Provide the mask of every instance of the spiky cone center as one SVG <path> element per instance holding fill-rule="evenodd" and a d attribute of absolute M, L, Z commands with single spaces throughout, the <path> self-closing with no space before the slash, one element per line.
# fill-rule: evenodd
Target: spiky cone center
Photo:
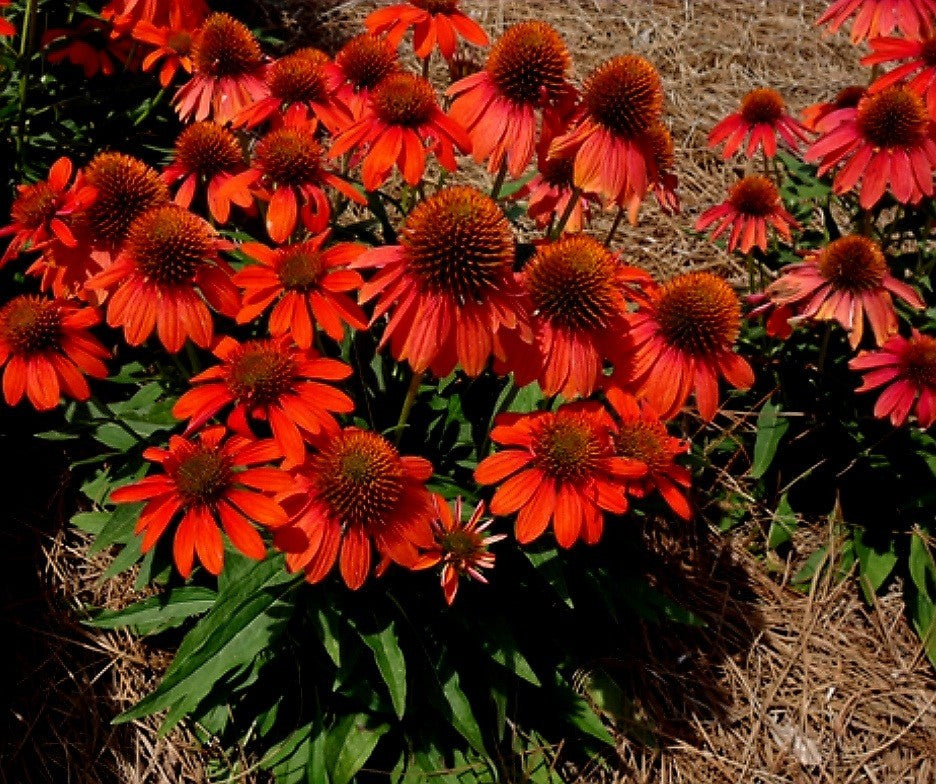
<path fill-rule="evenodd" d="M 785 102 L 778 92 L 770 88 L 759 88 L 750 92 L 742 99 L 740 113 L 743 120 L 750 125 L 763 124 L 774 125 L 783 117 L 786 112 Z"/>
<path fill-rule="evenodd" d="M 33 229 L 38 228 L 55 215 L 58 197 L 51 187 L 44 180 L 21 188 L 11 208 L 11 216 L 13 221 L 25 227 Z"/>
<path fill-rule="evenodd" d="M 484 537 L 480 534 L 459 528 L 455 530 L 443 533 L 439 539 L 439 545 L 443 551 L 451 556 L 458 562 L 469 562 L 485 552 Z"/>
<path fill-rule="evenodd" d="M 615 452 L 618 456 L 639 461 L 645 464 L 651 473 L 661 470 L 671 463 L 670 453 L 666 446 L 669 435 L 662 423 L 640 419 L 621 423 L 612 435 Z"/>
<path fill-rule="evenodd" d="M 277 260 L 276 271 L 281 283 L 285 289 L 301 292 L 306 292 L 315 287 L 325 270 L 325 265 L 322 255 L 311 242 L 298 244 L 282 250 Z"/>
<path fill-rule="evenodd" d="M 660 172 L 671 172 L 675 166 L 675 145 L 672 135 L 667 127 L 661 122 L 657 122 L 646 132 L 646 139 L 651 150 L 656 168 Z"/>
<path fill-rule="evenodd" d="M 205 262 L 216 254 L 217 238 L 214 231 L 208 223 L 198 216 L 183 208 L 171 204 L 153 208 L 142 215 L 132 224 L 127 237 L 126 250 L 144 276 L 160 284 L 169 286 L 190 284 L 194 279 L 197 271 Z"/>
<path fill-rule="evenodd" d="M 399 69 L 398 53 L 386 39 L 362 33 L 348 41 L 335 57 L 335 62 L 356 90 L 371 90 L 384 78 Z"/>
<path fill-rule="evenodd" d="M 557 31 L 547 23 L 536 21 L 527 21 L 510 26 L 494 44 L 489 54 L 486 69 L 499 90 L 515 103 L 538 105 L 545 99 L 549 101 L 558 96 L 564 88 L 567 73 L 571 65 L 571 58 L 565 43 Z"/>
<path fill-rule="evenodd" d="M 274 342 L 258 340 L 245 343 L 228 359 L 229 370 L 227 380 L 228 387 L 237 399 L 246 401 L 252 405 L 261 406 L 272 404 L 279 400 L 282 396 L 294 388 L 294 381 L 297 365 L 291 355 Z"/>
<path fill-rule="evenodd" d="M 909 148 L 922 144 L 929 126 L 929 118 L 923 98 L 906 87 L 897 86 L 865 97 L 857 107 L 857 125 L 860 133 L 876 147 L 883 148 Z"/>
<path fill-rule="evenodd" d="M 168 201 L 168 192 L 157 172 L 136 158 L 119 153 L 101 153 L 92 160 L 85 170 L 85 176 L 89 184 L 97 189 L 97 197 L 84 213 L 84 219 L 94 239 L 103 242 L 119 243 L 124 239 L 132 223 L 142 214 L 151 208 Z"/>
<path fill-rule="evenodd" d="M 854 235 L 841 238 L 832 242 L 821 251 L 817 260 L 818 271 L 835 289 L 857 293 L 874 290 L 880 287 L 888 270 L 886 259 L 878 244 L 862 236 Z"/>
<path fill-rule="evenodd" d="M 188 171 L 197 173 L 209 179 L 219 173 L 235 169 L 244 162 L 243 152 L 238 142 L 231 132 L 214 122 L 202 121 L 188 126 L 178 135 L 175 146 L 176 161 Z"/>
<path fill-rule="evenodd" d="M 284 56 L 269 67 L 268 82 L 272 96 L 289 103 L 307 102 L 326 103 L 329 97 L 326 68 L 330 61 L 328 55 L 318 49 L 305 48 Z"/>
<path fill-rule="evenodd" d="M 182 457 L 171 473 L 172 478 L 185 506 L 209 505 L 215 502 L 231 484 L 232 474 L 229 460 L 215 449 L 197 446 L 188 454 Z"/>
<path fill-rule="evenodd" d="M 28 355 L 42 352 L 59 347 L 62 333 L 61 308 L 53 301 L 29 295 L 21 295 L 8 302 L 0 311 L 0 338 L 10 346 L 14 354 Z"/>
<path fill-rule="evenodd" d="M 455 187 L 440 191 L 416 206 L 407 218 L 400 242 L 407 251 L 408 269 L 432 292 L 452 295 L 460 303 L 481 302 L 500 285 L 505 275 L 512 270 L 515 252 L 513 234 L 510 225 L 499 206 L 487 196 L 470 187 Z"/>
<path fill-rule="evenodd" d="M 186 30 L 176 30 L 169 35 L 166 42 L 166 46 L 180 56 L 186 56 L 191 53 L 193 46 L 194 40 L 191 32 Z"/>
<path fill-rule="evenodd" d="M 409 0 L 412 6 L 425 10 L 432 14 L 450 14 L 458 10 L 459 6 L 459 0 Z"/>
<path fill-rule="evenodd" d="M 587 478 L 595 469 L 598 461 L 605 450 L 601 435 L 585 415 L 566 413 L 542 424 L 533 439 L 532 448 L 536 464 L 550 477 L 556 480 L 574 482 Z"/>
<path fill-rule="evenodd" d="M 775 211 L 780 201 L 779 193 L 775 185 L 766 177 L 759 175 L 752 175 L 742 179 L 732 187 L 729 197 L 729 203 L 740 215 L 764 218 Z"/>
<path fill-rule="evenodd" d="M 582 101 L 592 118 L 616 135 L 631 138 L 644 134 L 660 120 L 663 108 L 664 96 L 660 77 L 654 66 L 643 57 L 633 54 L 613 58 L 596 68 L 588 78 L 584 87 Z"/>
<path fill-rule="evenodd" d="M 573 185 L 574 165 L 574 159 L 570 157 L 547 156 L 542 162 L 539 169 L 540 174 L 548 185 L 554 188 L 564 189 L 566 188 L 571 189 Z"/>
<path fill-rule="evenodd" d="M 323 149 L 310 131 L 306 129 L 284 127 L 270 132 L 260 140 L 254 152 L 254 165 L 261 171 L 277 183 L 296 186 L 318 182 L 322 171 L 322 163 Z"/>
<path fill-rule="evenodd" d="M 614 256 L 598 241 L 585 235 L 575 235 L 541 247 L 526 269 L 527 286 L 533 302 L 535 312 L 557 325 L 574 330 L 590 330 L 606 327 L 617 313 L 614 280 L 618 265 Z"/>
<path fill-rule="evenodd" d="M 915 335 L 909 339 L 900 357 L 900 364 L 904 375 L 918 387 L 936 388 L 936 338 L 926 335 Z"/>
<path fill-rule="evenodd" d="M 661 286 L 653 295 L 653 302 L 662 334 L 666 342 L 689 354 L 696 356 L 706 356 L 724 350 L 733 343 L 739 334 L 741 319 L 741 309 L 737 295 L 725 280 L 709 272 L 693 272 L 679 275 Z"/>
<path fill-rule="evenodd" d="M 312 460 L 312 479 L 319 494 L 335 517 L 349 524 L 379 525 L 387 514 L 395 509 L 404 491 L 404 469 L 397 450 L 380 435 L 366 431 L 346 432 L 337 437 Z"/>
<path fill-rule="evenodd" d="M 391 74 L 383 79 L 372 92 L 371 96 L 375 113 L 380 120 L 389 125 L 397 125 L 409 127 L 415 127 L 425 124 L 430 118 L 437 106 L 434 89 L 428 81 L 416 75 L 404 72 Z"/>
<path fill-rule="evenodd" d="M 262 62 L 262 53 L 259 43 L 249 29 L 244 24 L 225 13 L 218 12 L 210 15 L 203 24 L 192 43 L 192 57 L 196 71 L 215 77 L 238 76 L 254 71 Z"/>

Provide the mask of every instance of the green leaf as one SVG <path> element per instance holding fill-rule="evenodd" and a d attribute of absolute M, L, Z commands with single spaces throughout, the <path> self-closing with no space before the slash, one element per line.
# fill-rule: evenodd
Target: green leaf
<path fill-rule="evenodd" d="M 447 678 L 442 683 L 442 691 L 451 713 L 451 724 L 469 743 L 478 753 L 488 756 L 484 744 L 480 727 L 474 715 L 467 697 L 460 687 L 460 680 L 457 672 L 453 670 Z"/>
<path fill-rule="evenodd" d="M 913 586 L 907 593 L 907 604 L 910 617 L 923 645 L 924 650 L 931 663 L 936 667 L 936 562 L 931 554 L 921 533 L 915 531 L 911 538 L 909 560 L 909 570 Z"/>
<path fill-rule="evenodd" d="M 221 595 L 208 614 L 184 638 L 173 661 L 159 686 L 138 704 L 115 719 L 115 723 L 122 723 L 171 708 L 160 729 L 163 735 L 185 715 L 197 707 L 223 677 L 252 663 L 257 655 L 266 650 L 284 629 L 293 608 L 292 603 L 286 600 L 287 593 L 298 584 L 299 578 L 286 572 L 282 555 L 260 562 L 226 593 Z"/>
<path fill-rule="evenodd" d="M 118 505 L 114 511 L 110 514 L 109 518 L 96 538 L 89 552 L 93 554 L 106 549 L 116 543 L 127 543 L 134 537 L 134 529 L 142 507 L 140 503 Z"/>
<path fill-rule="evenodd" d="M 567 721 L 585 733 L 608 745 L 614 745 L 614 741 L 601 719 L 595 712 L 587 700 L 576 692 L 557 671 L 555 675 L 556 689 L 553 703 L 555 707 Z"/>
<path fill-rule="evenodd" d="M 309 779 L 307 774 L 309 765 L 312 747 L 311 735 L 313 726 L 310 722 L 298 728 L 294 731 L 266 757 L 261 761 L 260 766 L 274 773 L 277 784 L 305 784 Z"/>
<path fill-rule="evenodd" d="M 767 401 L 759 413 L 757 421 L 757 433 L 755 442 L 753 463 L 750 476 L 755 479 L 760 479 L 766 473 L 774 459 L 781 440 L 789 427 L 789 420 L 779 416 L 780 407 Z"/>
<path fill-rule="evenodd" d="M 562 601 L 572 610 L 573 604 L 564 576 L 561 556 L 555 547 L 536 551 L 525 548 L 523 552 L 537 571 L 552 587 Z"/>
<path fill-rule="evenodd" d="M 356 626 L 356 630 L 363 641 L 371 650 L 380 673 L 389 690 L 394 709 L 398 718 L 402 718 L 404 714 L 407 688 L 405 659 L 399 644 L 394 622 L 390 621 L 385 627 L 375 632 L 366 633 Z"/>
<path fill-rule="evenodd" d="M 129 627 L 137 634 L 142 635 L 154 634 L 180 625 L 188 618 L 208 611 L 217 599 L 217 593 L 204 587 L 188 586 L 169 590 L 165 594 L 151 597 L 119 611 L 103 611 L 87 624 L 93 627 L 109 629 Z"/>
<path fill-rule="evenodd" d="M 509 628 L 502 619 L 493 619 L 484 623 L 478 633 L 478 642 L 487 655 L 494 661 L 507 669 L 511 672 L 535 686 L 540 686 L 541 683 L 527 660 L 520 651 L 516 640 Z"/>
<path fill-rule="evenodd" d="M 860 528 L 855 528 L 853 538 L 855 554 L 857 555 L 860 569 L 860 583 L 867 602 L 871 604 L 874 600 L 874 594 L 880 589 L 892 572 L 898 560 L 893 539 L 889 537 L 886 543 L 886 549 L 880 549 L 879 544 L 866 542 L 866 532 Z"/>
<path fill-rule="evenodd" d="M 348 784 L 361 769 L 370 757 L 379 740 L 390 728 L 389 723 L 372 724 L 372 719 L 365 713 L 344 716 L 329 733 L 325 748 L 325 757 L 329 764 L 331 784 Z"/>
<path fill-rule="evenodd" d="M 791 541 L 793 534 L 797 527 L 797 516 L 790 506 L 787 494 L 783 494 L 773 517 L 768 535 L 767 549 L 775 549 Z"/>

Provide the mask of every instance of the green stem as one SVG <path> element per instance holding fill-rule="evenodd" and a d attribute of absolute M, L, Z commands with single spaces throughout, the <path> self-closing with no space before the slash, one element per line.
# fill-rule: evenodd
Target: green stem
<path fill-rule="evenodd" d="M 425 80 L 429 78 L 429 73 L 431 53 L 422 61 L 422 76 Z"/>
<path fill-rule="evenodd" d="M 153 111 L 161 102 L 166 93 L 166 88 L 161 88 L 157 94 L 153 98 L 145 110 L 133 123 L 133 127 L 137 127 L 143 123 L 150 115 Z"/>
<path fill-rule="evenodd" d="M 104 419 L 118 426 L 133 438 L 136 442 L 141 444 L 146 443 L 145 439 L 125 423 L 109 405 L 93 395 L 91 395 L 89 402 L 101 411 Z"/>
<path fill-rule="evenodd" d="M 424 371 L 419 373 L 413 373 L 406 396 L 403 403 L 398 421 L 394 441 L 394 446 L 399 447 L 407 423 L 412 409 L 418 395 L 420 385 L 426 373 Z"/>
<path fill-rule="evenodd" d="M 561 235 L 577 204 L 581 196 L 582 192 L 581 188 L 575 186 L 571 194 L 566 208 L 559 220 L 553 228 L 551 238 L 556 240 Z"/>
<path fill-rule="evenodd" d="M 833 328 L 833 322 L 827 320 L 820 348 L 817 364 L 820 374 L 824 374 L 824 368 L 829 347 Z"/>
<path fill-rule="evenodd" d="M 22 156 L 26 138 L 26 104 L 28 93 L 30 74 L 30 68 L 33 51 L 35 25 L 38 11 L 38 0 L 27 0 L 24 13 L 19 52 L 19 65 L 21 72 L 18 97 L 19 101 L 17 120 L 17 129 L 16 148 L 20 164 L 22 164 Z"/>
<path fill-rule="evenodd" d="M 604 242 L 605 247 L 609 248 L 620 225 L 624 216 L 624 208 L 619 205 L 614 220 Z"/>
<path fill-rule="evenodd" d="M 497 200 L 500 194 L 507 172 L 507 164 L 505 159 L 501 165 L 491 189 L 491 197 L 493 200 Z"/>

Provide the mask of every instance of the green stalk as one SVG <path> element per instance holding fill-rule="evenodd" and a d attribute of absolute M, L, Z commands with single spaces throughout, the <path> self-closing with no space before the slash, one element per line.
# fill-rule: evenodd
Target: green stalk
<path fill-rule="evenodd" d="M 142 437 L 121 419 L 108 404 L 102 401 L 94 395 L 91 395 L 89 402 L 99 409 L 102 413 L 105 420 L 118 426 L 133 438 L 136 442 L 141 444 L 146 443 L 145 439 Z"/>
<path fill-rule="evenodd" d="M 397 425 L 394 441 L 394 446 L 399 447 L 407 423 L 412 409 L 418 394 L 420 385 L 425 375 L 425 371 L 418 373 L 413 373 L 407 393 L 403 403 Z"/>
<path fill-rule="evenodd" d="M 500 194 L 507 172 L 507 167 L 506 160 L 504 160 L 501 165 L 494 182 L 491 191 L 491 197 L 493 200 L 497 200 Z"/>
<path fill-rule="evenodd" d="M 608 233 L 604 242 L 605 247 L 609 248 L 622 221 L 624 214 L 624 208 L 619 205 L 612 225 Z"/>
<path fill-rule="evenodd" d="M 577 204 L 582 194 L 582 188 L 574 187 L 566 208 L 559 220 L 553 228 L 551 238 L 556 240 L 561 235 Z"/>
<path fill-rule="evenodd" d="M 17 128 L 16 147 L 18 160 L 21 165 L 26 138 L 26 104 L 28 93 L 31 61 L 33 52 L 34 33 L 38 11 L 38 0 L 27 0 L 24 14 L 18 59 L 21 72 L 18 95 L 19 102 L 17 118 Z"/>

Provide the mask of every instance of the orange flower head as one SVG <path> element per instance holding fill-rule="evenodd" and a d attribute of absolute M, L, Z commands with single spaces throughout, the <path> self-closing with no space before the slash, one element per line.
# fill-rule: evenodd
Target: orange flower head
<path fill-rule="evenodd" d="M 909 89 L 898 87 L 867 96 L 858 106 L 856 120 L 858 130 L 874 147 L 885 148 L 908 148 L 920 145 L 925 139 L 929 125 L 929 117 L 923 98 Z"/>
<path fill-rule="evenodd" d="M 570 415 L 544 423 L 536 432 L 532 445 L 535 464 L 543 470 L 547 476 L 557 481 L 579 482 L 597 468 L 597 461 L 605 454 L 605 447 L 599 433 L 594 427 L 591 419 L 583 415 Z"/>
<path fill-rule="evenodd" d="M 40 181 L 35 183 L 21 187 L 11 207 L 11 217 L 14 222 L 20 224 L 26 229 L 38 229 L 54 217 L 58 207 L 60 194 L 56 193 L 46 181 Z"/>
<path fill-rule="evenodd" d="M 170 204 L 152 208 L 142 215 L 131 225 L 126 242 L 126 251 L 135 261 L 142 275 L 160 285 L 169 286 L 191 284 L 205 261 L 216 254 L 217 236 L 209 224 L 200 217 L 177 205 Z"/>
<path fill-rule="evenodd" d="M 277 183 L 299 187 L 306 184 L 321 182 L 323 149 L 312 133 L 300 128 L 283 127 L 270 132 L 262 138 L 255 148 L 253 156 L 253 166 Z"/>
<path fill-rule="evenodd" d="M 871 240 L 859 235 L 841 237 L 827 246 L 818 254 L 817 267 L 820 274 L 836 289 L 853 293 L 859 293 L 876 289 L 880 287 L 889 270 L 886 260 L 879 246 Z"/>
<path fill-rule="evenodd" d="M 489 54 L 486 67 L 495 85 L 505 96 L 516 104 L 539 106 L 558 98 L 565 90 L 567 74 L 571 65 L 571 58 L 565 43 L 557 31 L 547 23 L 536 21 L 520 22 L 509 27 L 495 43 Z"/>
<path fill-rule="evenodd" d="M 918 334 L 912 339 L 907 341 L 907 346 L 901 358 L 904 373 L 911 382 L 919 387 L 927 387 L 936 390 L 936 338 L 928 335 Z"/>
<path fill-rule="evenodd" d="M 279 59 L 271 65 L 267 77 L 271 95 L 285 103 L 299 103 L 312 102 L 324 104 L 329 100 L 329 93 L 325 66 L 331 62 L 327 54 L 315 48 L 304 48 L 291 53 Z"/>
<path fill-rule="evenodd" d="M 416 56 L 420 59 L 427 59 L 436 46 L 447 61 L 455 56 L 459 37 L 477 46 L 487 46 L 489 41 L 485 32 L 475 21 L 460 11 L 458 0 L 419 0 L 415 2 L 396 3 L 382 7 L 369 14 L 365 21 L 369 34 L 376 35 L 385 35 L 393 47 L 397 48 L 408 29 L 413 28 L 413 45 Z"/>
<path fill-rule="evenodd" d="M 726 161 L 742 148 L 748 158 L 753 158 L 759 146 L 766 156 L 772 158 L 777 154 L 778 139 L 794 151 L 798 151 L 800 143 L 810 140 L 805 126 L 789 114 L 782 96 L 775 90 L 768 88 L 758 88 L 746 94 L 742 100 L 738 111 L 721 120 L 711 131 L 708 138 L 709 148 L 724 143 L 723 156 Z"/>
<path fill-rule="evenodd" d="M 724 346 L 733 344 L 739 334 L 741 321 L 740 303 L 736 294 L 725 280 L 709 272 L 694 272 L 678 276 L 664 284 L 652 295 L 664 339 L 671 345 L 690 355 L 705 356 L 716 352 Z"/>
<path fill-rule="evenodd" d="M 459 6 L 459 0 L 408 0 L 411 5 L 434 14 L 450 14 L 458 10 Z"/>
<path fill-rule="evenodd" d="M 400 66 L 396 48 L 385 38 L 365 33 L 350 39 L 335 56 L 335 63 L 344 78 L 355 91 L 370 91 L 387 76 L 399 70 Z"/>
<path fill-rule="evenodd" d="M 250 408 L 266 406 L 276 402 L 294 387 L 294 378 L 297 368 L 296 362 L 292 355 L 279 349 L 277 345 L 269 341 L 247 341 L 228 357 L 229 369 L 227 384 L 233 396 L 242 401 Z"/>
<path fill-rule="evenodd" d="M 206 179 L 210 179 L 219 173 L 235 171 L 244 165 L 244 154 L 237 140 L 231 132 L 219 124 L 209 121 L 201 121 L 186 126 L 178 136 L 175 145 L 175 162 L 187 172 L 198 174 Z"/>
<path fill-rule="evenodd" d="M 782 97 L 776 90 L 769 88 L 758 88 L 749 93 L 741 100 L 740 113 L 743 120 L 750 125 L 765 124 L 773 126 L 786 114 L 786 106 Z"/>
<path fill-rule="evenodd" d="M 218 452 L 217 449 L 199 445 L 189 454 L 184 457 L 170 472 L 185 506 L 208 505 L 216 502 L 230 483 L 232 475 L 230 458 Z"/>
<path fill-rule="evenodd" d="M 236 77 L 253 71 L 261 65 L 263 57 L 260 45 L 251 31 L 242 23 L 226 13 L 219 12 L 210 14 L 199 30 L 192 45 L 192 57 L 196 71 L 214 77 Z"/>
<path fill-rule="evenodd" d="M 771 180 L 761 175 L 753 175 L 744 178 L 736 183 L 730 191 L 729 201 L 737 212 L 746 216 L 764 218 L 770 214 L 775 208 L 779 195 L 776 187 Z"/>
<path fill-rule="evenodd" d="M 374 89 L 371 96 L 375 113 L 380 120 L 388 125 L 397 125 L 407 127 L 417 127 L 428 122 L 433 112 L 437 107 L 434 89 L 429 81 L 406 71 L 388 75 Z"/>
<path fill-rule="evenodd" d="M 87 184 L 97 189 L 97 197 L 82 215 L 94 241 L 116 246 L 122 242 L 133 222 L 148 209 L 168 201 L 168 191 L 157 172 L 135 157 L 115 152 L 105 152 L 96 156 L 83 171 Z"/>
<path fill-rule="evenodd" d="M 850 32 L 851 43 L 857 44 L 868 39 L 878 39 L 882 36 L 889 36 L 899 29 L 905 38 L 917 40 L 924 36 L 931 25 L 936 14 L 936 0 L 832 0 L 817 22 L 818 26 L 826 26 L 829 33 L 834 33 L 853 16 Z"/>
<path fill-rule="evenodd" d="M 854 85 L 842 88 L 831 102 L 815 104 L 802 111 L 803 123 L 809 130 L 817 131 L 819 122 L 833 112 L 843 109 L 855 109 L 867 91 L 867 87 Z"/>
<path fill-rule="evenodd" d="M 614 134 L 626 138 L 633 138 L 644 134 L 659 121 L 662 115 L 664 96 L 659 74 L 649 61 L 638 55 L 631 54 L 616 57 L 602 64 L 590 75 L 584 87 L 582 100 L 590 116 L 601 125 Z"/>
<path fill-rule="evenodd" d="M 0 341 L 10 347 L 10 353 L 24 355 L 36 354 L 59 347 L 62 334 L 61 309 L 57 301 L 41 299 L 33 296 L 21 295 L 7 303 L 0 311 Z"/>
<path fill-rule="evenodd" d="M 276 271 L 284 289 L 290 291 L 307 292 L 316 286 L 326 269 L 322 255 L 316 249 L 308 247 L 309 243 L 301 243 L 288 247 L 280 261 Z"/>

